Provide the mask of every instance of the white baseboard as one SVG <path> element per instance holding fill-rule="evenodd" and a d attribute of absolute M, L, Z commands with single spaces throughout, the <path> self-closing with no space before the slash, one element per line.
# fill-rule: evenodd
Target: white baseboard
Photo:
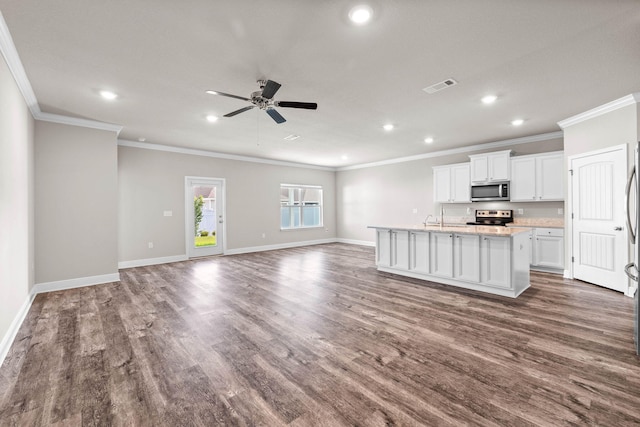
<path fill-rule="evenodd" d="M 321 244 L 334 243 L 338 241 L 334 237 L 329 239 L 324 239 L 308 241 L 296 242 L 272 245 L 267 245 L 234 249 L 227 250 L 224 255 L 234 255 L 241 254 L 274 250 L 291 248 L 298 247 L 316 245 Z"/>
<path fill-rule="evenodd" d="M 573 279 L 573 276 L 571 275 L 571 271 L 567 269 L 568 270 L 564 270 L 563 274 L 563 278 L 568 279 Z"/>
<path fill-rule="evenodd" d="M 120 281 L 120 277 L 119 273 L 114 273 L 110 274 L 100 275 L 65 280 L 41 283 L 35 284 L 32 293 L 36 294 L 82 287 L 100 284 Z"/>
<path fill-rule="evenodd" d="M 375 242 L 349 239 L 338 238 L 337 240 L 336 238 L 336 242 L 341 243 L 359 245 L 364 246 L 375 247 Z"/>
<path fill-rule="evenodd" d="M 179 255 L 163 257 L 144 259 L 135 260 L 127 261 L 123 261 L 118 263 L 118 269 L 122 269 L 129 268 L 146 266 L 162 264 L 175 262 L 179 262 L 189 260 L 186 254 L 182 255 Z"/>
<path fill-rule="evenodd" d="M 31 292 L 19 310 L 5 335 L 0 342 L 0 367 L 1 367 L 8 353 L 10 348 L 14 341 L 19 329 L 21 326 L 31 306 L 36 294 Z"/>

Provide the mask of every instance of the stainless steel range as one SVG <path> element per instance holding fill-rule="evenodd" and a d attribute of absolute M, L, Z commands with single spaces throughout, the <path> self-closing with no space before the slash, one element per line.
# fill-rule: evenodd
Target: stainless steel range
<path fill-rule="evenodd" d="M 476 210 L 474 222 L 467 222 L 467 225 L 484 225 L 501 226 L 505 226 L 509 223 L 513 222 L 513 210 Z"/>

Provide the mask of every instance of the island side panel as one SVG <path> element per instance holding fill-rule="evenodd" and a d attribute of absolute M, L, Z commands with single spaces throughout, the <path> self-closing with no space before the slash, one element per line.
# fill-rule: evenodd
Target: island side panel
<path fill-rule="evenodd" d="M 528 239 L 528 233 L 520 233 L 512 236 L 512 280 L 514 292 L 516 297 L 530 287 L 530 266 L 529 262 L 530 258 L 530 243 Z"/>

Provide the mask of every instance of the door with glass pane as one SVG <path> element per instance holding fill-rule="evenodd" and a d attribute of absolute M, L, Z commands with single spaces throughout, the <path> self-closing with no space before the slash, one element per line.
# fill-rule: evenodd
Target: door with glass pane
<path fill-rule="evenodd" d="M 186 177 L 185 190 L 185 218 L 186 242 L 187 254 L 189 258 L 222 254 L 224 246 L 224 180 L 212 178 L 192 177 Z"/>

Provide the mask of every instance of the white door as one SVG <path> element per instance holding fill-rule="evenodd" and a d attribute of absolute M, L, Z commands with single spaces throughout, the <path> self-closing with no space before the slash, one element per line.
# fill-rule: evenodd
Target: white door
<path fill-rule="evenodd" d="M 571 158 L 572 182 L 572 205 L 573 221 L 572 226 L 573 272 L 574 278 L 622 292 L 626 291 L 627 285 L 624 269 L 628 255 L 625 225 L 625 192 L 627 161 L 626 146 L 616 146 L 607 151 L 602 150 L 592 154 L 588 153 Z"/>
<path fill-rule="evenodd" d="M 185 177 L 185 217 L 186 251 L 189 258 L 222 254 L 224 246 L 225 215 L 224 208 L 224 180 L 215 178 Z"/>

